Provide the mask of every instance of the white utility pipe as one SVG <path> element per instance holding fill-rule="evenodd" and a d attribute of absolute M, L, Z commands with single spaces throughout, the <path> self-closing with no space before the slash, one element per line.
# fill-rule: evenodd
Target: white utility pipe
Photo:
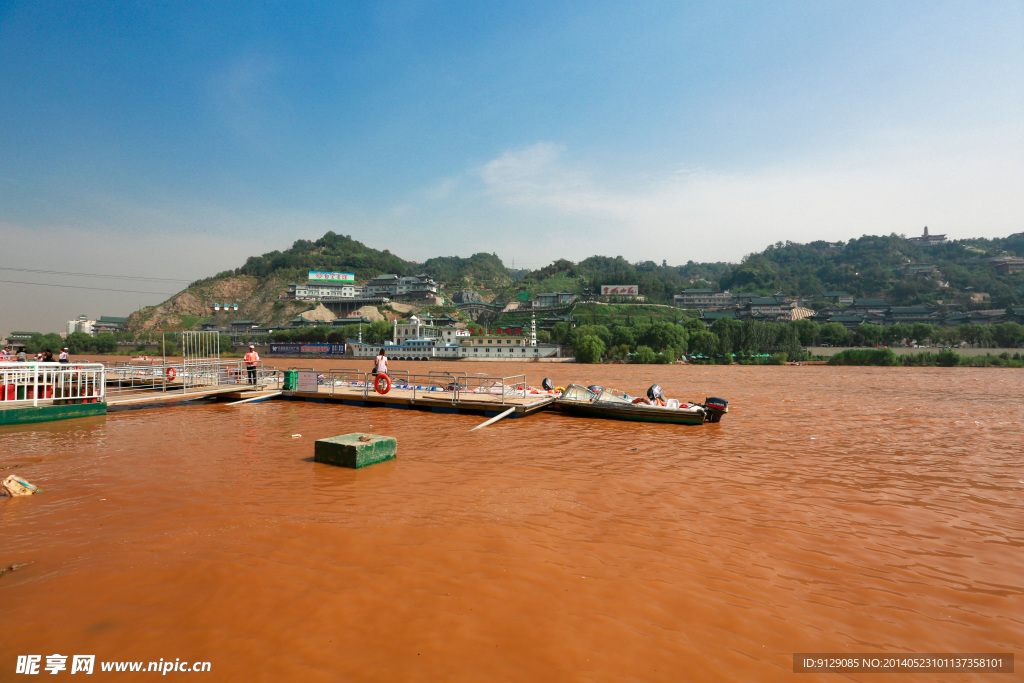
<path fill-rule="evenodd" d="M 512 407 L 500 414 L 473 428 L 468 431 L 473 431 L 487 426 L 496 422 L 502 419 L 510 414 L 515 411 L 515 407 Z"/>

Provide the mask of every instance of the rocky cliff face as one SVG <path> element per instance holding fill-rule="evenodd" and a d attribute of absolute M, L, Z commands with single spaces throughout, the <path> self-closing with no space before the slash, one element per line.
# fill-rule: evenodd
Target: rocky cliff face
<path fill-rule="evenodd" d="M 471 290 L 460 290 L 451 295 L 451 299 L 455 304 L 464 303 L 477 303 L 485 301 L 482 296 L 476 292 Z"/>
<path fill-rule="evenodd" d="M 158 306 L 145 308 L 131 315 L 126 325 L 126 330 L 137 333 L 167 329 L 190 329 L 202 321 L 208 320 L 224 326 L 235 320 L 251 320 L 264 325 L 281 324 L 312 308 L 310 302 L 283 301 L 278 297 L 287 290 L 287 284 L 274 278 L 259 278 L 252 276 L 241 275 L 220 279 L 200 281 L 177 294 Z M 238 303 L 238 311 L 214 311 L 209 307 L 214 303 Z"/>

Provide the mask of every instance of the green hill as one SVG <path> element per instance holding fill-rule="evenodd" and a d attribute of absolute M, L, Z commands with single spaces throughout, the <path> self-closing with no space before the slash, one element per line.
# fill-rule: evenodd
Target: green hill
<path fill-rule="evenodd" d="M 222 273 L 216 277 L 232 274 L 260 277 L 276 276 L 280 279 L 305 279 L 308 271 L 352 272 L 358 280 L 366 280 L 383 273 L 393 273 L 401 276 L 413 274 L 413 265 L 392 254 L 386 249 L 382 251 L 371 248 L 352 238 L 329 231 L 317 241 L 297 240 L 290 249 L 283 252 L 275 251 L 248 258 L 244 265 L 235 270 Z"/>
<path fill-rule="evenodd" d="M 1024 274 L 1001 274 L 990 262 L 994 257 L 1024 257 L 1024 235 L 1020 234 L 1008 238 L 953 241 L 929 247 L 921 246 L 897 235 L 883 236 L 864 236 L 844 244 L 817 242 L 808 244 L 778 243 L 757 254 L 746 257 L 742 263 L 728 268 L 717 284 L 735 293 L 752 292 L 769 294 L 781 291 L 787 295 L 813 297 L 827 291 L 844 291 L 858 298 L 879 298 L 897 306 L 927 303 L 963 303 L 967 308 L 1020 306 L 1024 299 Z M 910 264 L 936 265 L 938 273 L 932 277 L 909 277 L 900 268 Z M 990 298 L 971 302 L 971 295 L 985 293 Z"/>
<path fill-rule="evenodd" d="M 1024 232 L 1004 238 L 959 240 L 926 247 L 898 235 L 860 237 L 844 243 L 777 243 L 746 257 L 738 264 L 689 262 L 681 266 L 649 261 L 631 263 L 620 257 L 593 256 L 576 263 L 561 258 L 536 271 L 510 271 L 496 254 L 478 253 L 466 258 L 455 256 L 436 257 L 417 265 L 385 250 L 374 249 L 350 237 L 329 232 L 316 241 L 298 240 L 289 249 L 249 257 L 241 267 L 198 281 L 159 306 L 149 307 L 132 315 L 126 329 L 137 332 L 162 327 L 186 327 L 202 319 L 250 319 L 265 324 L 281 324 L 313 305 L 305 302 L 279 301 L 289 282 L 304 281 L 309 270 L 352 272 L 360 283 L 384 273 L 409 275 L 425 273 L 437 280 L 444 295 L 467 289 L 477 292 L 488 302 L 530 299 L 543 292 L 599 293 L 601 285 L 637 285 L 647 304 L 672 305 L 672 296 L 687 288 L 727 289 L 735 293 L 762 293 L 815 298 L 825 292 L 843 291 L 857 298 L 885 299 L 891 305 L 939 303 L 966 309 L 1019 307 L 1024 305 L 1024 274 L 999 266 L 993 259 L 1024 258 Z M 621 305 L 577 309 L 575 316 L 585 312 L 586 323 L 602 323 L 623 316 L 662 316 L 655 306 L 623 310 Z M 212 301 L 237 302 L 239 311 L 214 316 L 208 307 Z M 935 266 L 934 272 L 924 277 L 908 272 L 907 265 Z M 519 323 L 524 314 L 510 314 L 507 324 Z"/>

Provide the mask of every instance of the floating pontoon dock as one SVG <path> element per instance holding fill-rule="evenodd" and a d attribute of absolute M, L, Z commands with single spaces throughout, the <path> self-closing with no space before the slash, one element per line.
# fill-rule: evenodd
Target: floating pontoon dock
<path fill-rule="evenodd" d="M 271 368 L 258 368 L 256 385 L 248 384 L 246 368 L 243 361 L 218 359 L 187 363 L 133 362 L 118 363 L 106 368 L 107 404 L 112 410 L 124 407 L 139 407 L 152 404 L 169 404 L 209 397 L 223 397 L 230 398 L 246 390 L 263 390 L 271 383 L 279 383 L 278 372 Z"/>
<path fill-rule="evenodd" d="M 318 372 L 310 368 L 291 368 L 280 370 L 259 365 L 255 385 L 249 383 L 244 362 L 215 360 L 196 363 L 125 362 L 107 366 L 97 363 L 5 363 L 2 370 L 0 424 L 19 424 L 104 414 L 109 411 L 176 404 L 206 398 L 245 404 L 265 400 L 297 400 L 357 406 L 424 410 L 439 413 L 469 413 L 493 416 L 511 411 L 508 417 L 521 417 L 549 407 L 556 396 L 528 385 L 525 375 L 497 377 L 441 370 L 415 375 L 403 370 L 390 373 L 386 388 L 375 376 L 356 369 L 340 369 Z"/>
<path fill-rule="evenodd" d="M 488 377 L 480 374 L 472 375 L 464 372 L 432 371 L 424 375 L 414 375 L 402 370 L 389 374 L 390 385 L 386 393 L 377 392 L 374 376 L 355 369 L 333 370 L 319 373 L 312 370 L 295 368 L 285 371 L 281 399 L 312 401 L 360 406 L 427 410 L 438 413 L 468 413 L 496 415 L 514 407 L 513 417 L 520 417 L 545 409 L 556 397 L 527 385 L 525 375 L 506 377 Z"/>
<path fill-rule="evenodd" d="M 0 362 L 0 425 L 16 425 L 102 415 L 106 413 L 106 407 L 104 366 L 98 363 L 18 362 Z"/>

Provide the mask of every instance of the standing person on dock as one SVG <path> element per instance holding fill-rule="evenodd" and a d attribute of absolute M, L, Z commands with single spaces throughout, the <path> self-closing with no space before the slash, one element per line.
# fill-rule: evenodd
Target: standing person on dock
<path fill-rule="evenodd" d="M 244 357 L 247 369 L 247 379 L 249 384 L 256 385 L 257 368 L 260 358 L 255 349 L 254 345 L 250 344 L 249 350 Z"/>
<path fill-rule="evenodd" d="M 63 363 L 69 363 L 69 349 L 65 346 L 59 354 L 58 358 L 58 362 Z"/>
<path fill-rule="evenodd" d="M 375 359 L 374 364 L 374 368 L 373 375 L 382 374 L 387 374 L 388 370 L 387 361 L 388 360 L 385 354 L 385 350 L 381 347 L 379 354 Z"/>

